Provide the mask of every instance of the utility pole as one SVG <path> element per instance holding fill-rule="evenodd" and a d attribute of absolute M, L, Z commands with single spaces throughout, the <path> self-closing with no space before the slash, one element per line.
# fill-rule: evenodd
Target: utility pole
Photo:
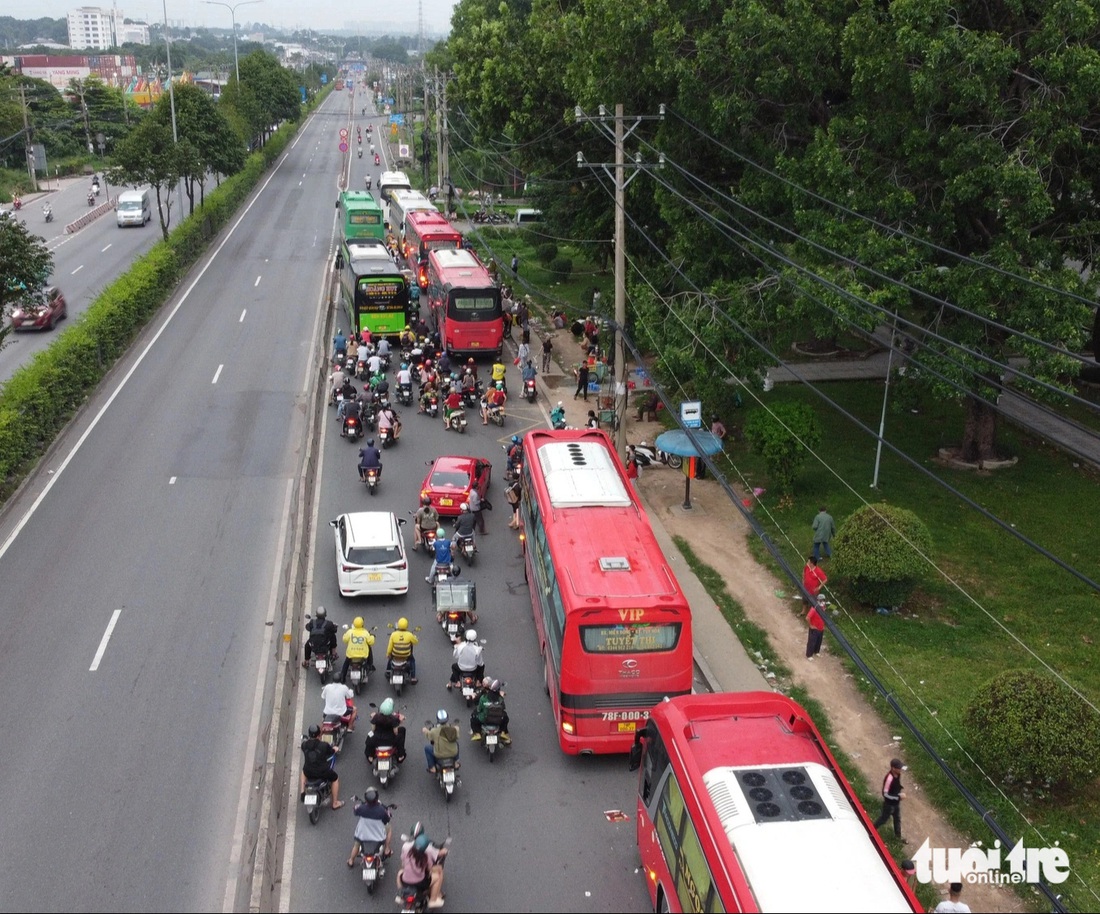
<path fill-rule="evenodd" d="M 605 136 L 613 140 L 615 148 L 614 163 L 587 163 L 582 152 L 577 152 L 577 167 L 601 168 L 612 176 L 615 184 L 615 250 L 614 254 L 615 272 L 615 332 L 614 353 L 615 359 L 614 396 L 617 421 L 615 427 L 615 444 L 620 455 L 625 452 L 625 424 L 627 389 L 626 376 L 626 350 L 623 340 L 626 316 L 625 261 L 625 190 L 640 171 L 649 167 L 637 153 L 631 166 L 635 170 L 629 178 L 625 177 L 624 141 L 646 120 L 664 120 L 665 104 L 659 105 L 659 115 L 635 115 L 629 128 L 624 128 L 623 104 L 616 104 L 613 128 L 608 127 L 605 106 L 600 104 L 598 116 L 586 116 L 580 106 L 575 107 L 575 121 L 594 123 Z M 664 167 L 664 154 L 660 153 L 656 167 Z"/>
<path fill-rule="evenodd" d="M 77 80 L 76 83 L 80 99 L 83 123 L 86 140 L 86 144 L 89 154 L 94 154 L 94 149 L 91 136 L 88 113 L 84 92 L 83 80 Z"/>
<path fill-rule="evenodd" d="M 442 180 L 447 182 L 448 215 L 454 208 L 454 186 L 449 174 L 449 141 L 448 118 L 446 95 L 447 75 L 444 74 L 441 84 L 442 116 L 442 124 L 441 128 L 442 138 Z"/>
<path fill-rule="evenodd" d="M 34 163 L 34 155 L 32 147 L 32 133 L 30 125 L 25 92 L 25 85 L 19 85 L 23 112 L 24 131 L 27 165 L 32 188 L 32 192 L 37 192 L 37 185 Z M 47 173 L 47 183 L 48 181 L 48 171 Z"/>

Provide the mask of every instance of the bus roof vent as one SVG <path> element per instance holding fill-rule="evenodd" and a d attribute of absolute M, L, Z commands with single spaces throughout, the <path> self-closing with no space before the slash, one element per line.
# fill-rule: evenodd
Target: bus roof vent
<path fill-rule="evenodd" d="M 773 821 L 793 821 L 831 817 L 820 797 L 805 767 L 778 767 L 773 768 L 740 770 L 736 772 L 736 777 L 758 823 Z"/>
<path fill-rule="evenodd" d="M 626 508 L 633 504 L 621 476 L 621 470 L 605 447 L 595 441 L 554 441 L 540 445 L 536 451 L 553 507 L 560 508 L 601 506 Z"/>
<path fill-rule="evenodd" d="M 619 556 L 621 557 L 600 557 L 599 564 L 602 571 L 630 571 L 631 567 L 628 558 Z"/>

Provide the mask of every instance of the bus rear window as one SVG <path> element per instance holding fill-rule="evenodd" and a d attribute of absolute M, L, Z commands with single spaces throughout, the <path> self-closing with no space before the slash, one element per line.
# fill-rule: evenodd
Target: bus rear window
<path fill-rule="evenodd" d="M 381 224 L 381 218 L 380 214 L 372 212 L 360 212 L 352 211 L 348 213 L 347 220 L 349 224 L 358 225 L 377 225 Z"/>
<path fill-rule="evenodd" d="M 681 622 L 660 624 L 582 625 L 579 629 L 584 650 L 589 653 L 639 653 L 660 652 L 673 650 L 677 646 L 681 632 Z"/>
<path fill-rule="evenodd" d="M 456 295 L 453 299 L 453 305 L 454 309 L 460 312 L 492 312 L 497 306 L 495 299 L 491 296 L 477 296 L 461 297 Z"/>

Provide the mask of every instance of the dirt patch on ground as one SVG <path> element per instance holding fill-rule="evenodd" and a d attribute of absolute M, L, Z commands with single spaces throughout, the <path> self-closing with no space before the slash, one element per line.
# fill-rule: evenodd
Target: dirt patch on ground
<path fill-rule="evenodd" d="M 899 732 L 883 721 L 857 690 L 853 678 L 835 657 L 827 634 L 822 654 L 811 663 L 805 659 L 806 627 L 789 583 L 777 580 L 756 562 L 748 547 L 749 525 L 712 480 L 692 480 L 691 499 L 697 510 L 683 511 L 684 479 L 680 473 L 663 467 L 647 469 L 642 473 L 638 483 L 654 518 L 659 519 L 671 535 L 685 538 L 699 558 L 721 574 L 731 595 L 740 603 L 749 619 L 767 631 L 773 648 L 793 671 L 792 678 L 826 707 L 836 740 L 871 785 L 880 783 L 892 756 L 906 754 L 893 738 Z M 907 771 L 905 779 L 906 798 L 902 807 L 902 827 L 908 841 L 907 852 L 915 852 L 927 836 L 933 846 L 966 848 L 970 841 L 948 824 L 926 799 L 920 783 Z M 1013 912 L 1030 910 L 1013 891 L 985 886 L 967 885 L 963 899 L 976 911 Z M 657 426 L 635 422 L 630 416 L 627 440 L 653 439 Z"/>

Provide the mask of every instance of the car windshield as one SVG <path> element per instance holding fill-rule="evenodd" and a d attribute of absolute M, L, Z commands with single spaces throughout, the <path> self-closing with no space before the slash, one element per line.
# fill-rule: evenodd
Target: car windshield
<path fill-rule="evenodd" d="M 140 211 L 142 207 L 141 200 L 134 200 L 124 201 L 119 201 L 118 208 L 121 211 Z"/>
<path fill-rule="evenodd" d="M 399 561 L 400 553 L 396 544 L 391 546 L 361 547 L 353 547 L 348 550 L 347 558 L 348 564 L 356 564 L 364 566 L 389 564 Z"/>
<path fill-rule="evenodd" d="M 468 487 L 470 483 L 470 479 L 468 473 L 457 471 L 439 471 L 432 474 L 430 483 L 432 488 L 437 489 L 464 489 Z"/>

